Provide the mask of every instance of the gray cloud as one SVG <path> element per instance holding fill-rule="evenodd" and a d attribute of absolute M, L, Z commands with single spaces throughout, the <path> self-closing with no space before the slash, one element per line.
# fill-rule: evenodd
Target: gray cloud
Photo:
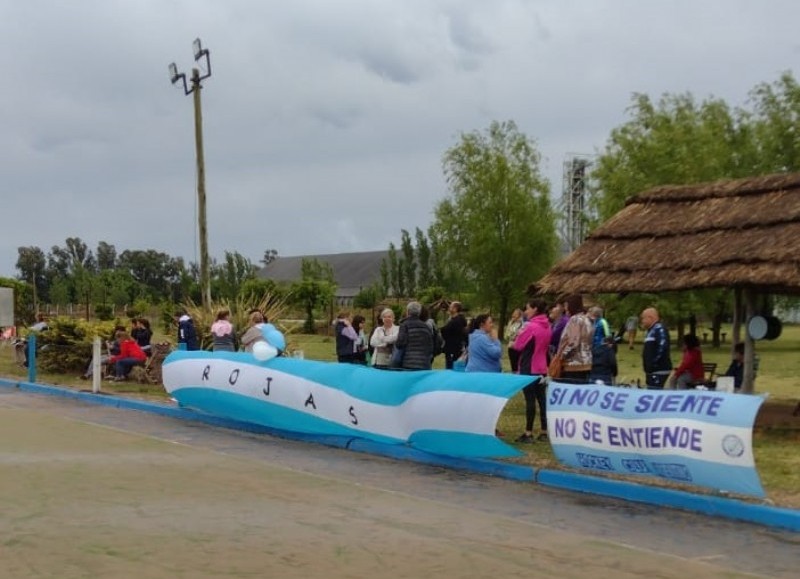
<path fill-rule="evenodd" d="M 440 159 L 462 132 L 484 129 L 491 120 L 512 119 L 539 144 L 554 193 L 560 191 L 561 165 L 567 152 L 591 153 L 602 147 L 610 130 L 624 120 L 631 93 L 693 92 L 698 98 L 713 94 L 735 104 L 743 103 L 750 88 L 796 66 L 798 46 L 794 29 L 800 6 L 787 0 L 647 3 L 634 1 L 418 0 L 302 0 L 294 2 L 179 0 L 84 0 L 77 3 L 0 1 L 0 33 L 6 48 L 0 54 L 4 88 L 0 93 L 0 166 L 2 170 L 4 236 L 0 236 L 0 275 L 14 275 L 17 246 L 38 245 L 44 249 L 77 235 L 93 246 L 102 240 L 123 248 L 152 248 L 196 259 L 193 100 L 169 85 L 166 66 L 173 59 L 184 73 L 192 68 L 191 41 L 198 35 L 211 51 L 213 74 L 202 91 L 211 253 L 221 259 L 224 250 L 236 250 L 257 261 L 267 247 L 284 254 L 379 249 L 399 240 L 399 229 L 427 228 L 436 202 L 446 194 Z"/>

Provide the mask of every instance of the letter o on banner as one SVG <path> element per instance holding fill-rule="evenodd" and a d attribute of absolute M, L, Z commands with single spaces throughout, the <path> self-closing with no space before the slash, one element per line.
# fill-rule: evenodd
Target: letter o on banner
<path fill-rule="evenodd" d="M 267 361 L 277 356 L 278 352 L 276 348 L 266 342 L 260 341 L 253 344 L 253 349 L 252 353 L 255 358 L 260 361 Z"/>

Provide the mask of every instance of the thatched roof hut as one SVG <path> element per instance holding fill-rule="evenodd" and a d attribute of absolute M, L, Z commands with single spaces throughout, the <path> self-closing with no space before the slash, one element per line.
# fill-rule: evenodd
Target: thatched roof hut
<path fill-rule="evenodd" d="M 712 287 L 751 288 L 761 292 L 800 295 L 800 172 L 687 186 L 661 186 L 639 194 L 627 201 L 624 208 L 600 227 L 575 251 L 557 264 L 531 288 L 542 293 L 587 293 L 658 292 Z"/>
<path fill-rule="evenodd" d="M 756 314 L 755 304 L 758 293 L 800 294 L 800 172 L 685 186 L 661 186 L 639 194 L 627 201 L 624 208 L 600 227 L 575 251 L 553 267 L 544 277 L 529 288 L 533 292 L 555 294 L 660 292 L 707 288 L 730 288 L 735 290 L 734 335 L 739 336 L 741 304 L 745 308 L 744 321 Z M 743 391 L 752 392 L 754 375 L 754 342 L 745 332 L 745 363 Z"/>

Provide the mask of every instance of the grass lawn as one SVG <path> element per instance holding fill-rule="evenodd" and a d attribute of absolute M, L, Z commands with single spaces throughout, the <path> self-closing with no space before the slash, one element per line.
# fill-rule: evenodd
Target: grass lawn
<path fill-rule="evenodd" d="M 755 390 L 760 393 L 769 393 L 769 398 L 757 417 L 754 439 L 755 456 L 761 478 L 769 499 L 777 505 L 800 508 L 800 417 L 792 417 L 792 411 L 800 398 L 800 326 L 784 326 L 782 336 L 774 341 L 758 342 L 757 348 L 760 364 Z M 291 334 L 288 338 L 288 350 L 302 350 L 306 359 L 335 361 L 335 345 L 332 337 Z M 524 401 L 520 393 L 511 400 L 501 415 L 498 426 L 510 443 L 521 432 L 524 426 Z M 638 378 L 644 383 L 644 377 L 641 367 L 641 341 L 638 341 L 634 350 L 629 350 L 627 345 L 620 345 L 618 359 L 621 380 L 632 382 Z M 115 384 L 105 381 L 102 386 L 103 391 L 134 397 L 166 399 L 163 387 L 127 383 Z M 546 468 L 560 468 L 547 443 L 519 446 L 526 454 L 518 462 Z M 26 379 L 28 371 L 14 364 L 13 347 L 2 345 L 0 349 L 0 375 L 17 379 Z M 724 372 L 730 361 L 730 343 L 718 349 L 703 345 L 704 361 L 718 363 L 718 372 Z M 92 385 L 73 376 L 53 375 L 39 373 L 38 382 L 87 389 Z M 443 369 L 443 359 L 440 355 L 434 362 L 434 369 Z M 680 359 L 680 352 L 673 349 L 672 358 L 676 366 Z M 653 484 L 675 486 L 656 480 Z M 504 369 L 508 372 L 508 361 L 504 359 Z"/>

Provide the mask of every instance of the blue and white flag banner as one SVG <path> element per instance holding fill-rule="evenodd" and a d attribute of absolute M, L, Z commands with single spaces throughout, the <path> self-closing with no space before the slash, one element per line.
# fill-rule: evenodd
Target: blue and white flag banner
<path fill-rule="evenodd" d="M 164 385 L 169 393 L 183 406 L 218 416 L 293 432 L 358 437 L 391 444 L 406 444 L 427 452 L 456 457 L 509 457 L 523 454 L 494 436 L 497 421 L 509 398 L 531 382 L 531 377 L 507 374 L 463 373 L 442 370 L 407 372 L 381 370 L 357 365 L 320 362 L 280 357 L 262 361 L 247 353 L 176 351 L 169 355 L 163 366 Z"/>
<path fill-rule="evenodd" d="M 593 385 L 574 385 L 551 382 L 548 391 L 547 408 L 549 437 L 556 457 L 567 466 L 620 474 L 653 476 L 677 482 L 759 497 L 765 496 L 754 462 L 752 442 L 753 423 L 763 397 L 695 390 L 674 391 L 666 390 L 642 390 Z"/>

